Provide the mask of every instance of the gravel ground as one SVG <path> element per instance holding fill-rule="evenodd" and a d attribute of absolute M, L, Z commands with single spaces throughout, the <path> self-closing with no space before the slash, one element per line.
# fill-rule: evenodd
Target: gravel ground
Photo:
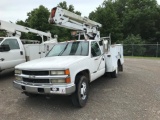
<path fill-rule="evenodd" d="M 94 82 L 90 84 L 90 93 L 88 101 L 85 107 L 80 109 L 73 106 L 72 105 L 69 97 L 59 96 L 46 97 L 44 96 L 39 96 L 35 98 L 28 98 L 17 89 L 13 88 L 12 83 L 14 76 L 8 74 L 0 77 L 0 119 L 3 120 L 160 120 L 160 60 L 154 60 L 126 58 L 124 68 L 124 72 L 120 73 L 119 74 L 118 78 L 114 79 L 104 76 L 98 79 Z"/>

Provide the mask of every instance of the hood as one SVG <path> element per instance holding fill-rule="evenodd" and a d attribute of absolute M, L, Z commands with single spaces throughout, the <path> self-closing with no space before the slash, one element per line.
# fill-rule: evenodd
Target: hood
<path fill-rule="evenodd" d="M 37 70 L 38 68 L 39 70 L 44 69 L 48 70 L 53 69 L 58 69 L 69 68 L 70 65 L 75 63 L 88 57 L 89 56 L 55 56 L 53 57 L 47 57 L 39 59 L 34 60 L 24 63 L 21 64 L 16 66 L 15 68 L 18 69 L 30 70 L 30 69 L 34 70 L 33 69 Z"/>

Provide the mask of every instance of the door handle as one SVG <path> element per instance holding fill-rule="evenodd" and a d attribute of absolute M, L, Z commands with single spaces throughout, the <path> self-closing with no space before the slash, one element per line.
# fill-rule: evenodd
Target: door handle
<path fill-rule="evenodd" d="M 98 60 L 100 58 L 96 58 L 93 60 Z"/>
<path fill-rule="evenodd" d="M 2 58 L 0 60 L 3 61 L 6 59 Z"/>
<path fill-rule="evenodd" d="M 23 55 L 23 51 L 20 51 L 20 55 Z"/>

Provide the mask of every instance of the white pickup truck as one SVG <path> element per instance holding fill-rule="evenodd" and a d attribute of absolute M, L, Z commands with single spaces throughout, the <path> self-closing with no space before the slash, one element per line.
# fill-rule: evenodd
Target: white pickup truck
<path fill-rule="evenodd" d="M 19 37 L 0 37 L 0 72 L 1 74 L 6 71 L 9 71 L 14 70 L 14 67 L 19 64 L 27 61 L 32 60 L 39 58 L 45 57 L 45 56 L 48 52 L 53 46 L 54 44 L 49 43 L 41 44 L 27 44 L 23 45 L 22 42 Z"/>
<path fill-rule="evenodd" d="M 13 82 L 15 87 L 23 91 L 28 96 L 33 96 L 37 94 L 50 94 L 71 95 L 72 103 L 76 106 L 83 107 L 86 103 L 88 97 L 89 83 L 95 80 L 105 74 L 106 72 L 111 74 L 112 77 L 117 77 L 118 71 L 122 71 L 123 63 L 124 62 L 123 55 L 123 48 L 121 44 L 115 45 L 106 45 L 105 50 L 103 50 L 104 46 L 99 46 L 99 41 L 93 40 L 79 40 L 67 42 L 57 43 L 47 55 L 45 58 L 35 60 L 24 63 L 19 65 L 15 67 L 16 80 Z"/>

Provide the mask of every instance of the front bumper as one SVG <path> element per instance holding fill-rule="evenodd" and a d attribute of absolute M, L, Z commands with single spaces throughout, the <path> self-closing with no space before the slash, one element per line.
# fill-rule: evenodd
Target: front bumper
<path fill-rule="evenodd" d="M 75 92 L 75 84 L 59 85 L 47 84 L 49 85 L 45 84 L 44 85 L 42 84 L 36 84 L 30 83 L 26 83 L 22 81 L 15 81 L 17 80 L 13 81 L 13 86 L 16 88 L 25 92 L 33 93 L 38 94 L 55 94 L 68 95 L 73 94 L 71 93 Z"/>

